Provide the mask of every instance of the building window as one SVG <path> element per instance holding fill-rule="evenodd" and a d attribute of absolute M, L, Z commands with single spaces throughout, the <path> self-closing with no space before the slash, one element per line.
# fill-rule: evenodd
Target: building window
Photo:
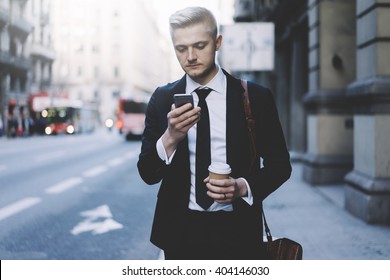
<path fill-rule="evenodd" d="M 77 69 L 77 76 L 81 77 L 83 73 L 82 68 L 80 65 Z"/>
<path fill-rule="evenodd" d="M 99 53 L 99 46 L 97 45 L 93 45 L 92 48 L 92 52 L 95 53 Z"/>
<path fill-rule="evenodd" d="M 11 74 L 10 81 L 10 91 L 13 92 L 20 92 L 20 82 L 19 77 L 12 75 Z"/>
<path fill-rule="evenodd" d="M 38 70 L 39 72 L 38 68 L 38 64 L 37 61 L 33 61 L 32 64 L 33 64 L 32 69 L 33 69 L 32 74 L 32 82 L 36 82 L 38 81 L 37 76 Z"/>
<path fill-rule="evenodd" d="M 121 75 L 120 74 L 119 67 L 115 66 L 117 67 L 114 67 L 114 77 L 117 78 Z"/>
<path fill-rule="evenodd" d="M 20 78 L 20 88 L 21 92 L 25 92 L 27 88 L 27 78 L 28 77 L 24 76 Z"/>
<path fill-rule="evenodd" d="M 96 78 L 100 77 L 99 76 L 99 68 L 96 66 L 95 66 L 93 71 L 95 79 Z"/>
<path fill-rule="evenodd" d="M 11 38 L 10 43 L 10 54 L 13 56 L 17 56 L 17 45 L 14 38 Z"/>
<path fill-rule="evenodd" d="M 112 97 L 115 98 L 119 98 L 120 96 L 120 91 L 113 91 L 112 93 Z"/>
<path fill-rule="evenodd" d="M 83 52 L 84 48 L 83 44 L 79 43 L 81 44 L 79 44 L 75 47 L 75 51 L 78 52 Z"/>

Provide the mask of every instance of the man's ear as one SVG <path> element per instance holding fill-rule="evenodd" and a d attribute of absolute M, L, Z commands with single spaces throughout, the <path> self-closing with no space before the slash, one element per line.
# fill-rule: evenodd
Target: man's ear
<path fill-rule="evenodd" d="M 218 35 L 216 41 L 216 50 L 217 52 L 220 48 L 222 43 L 222 35 Z"/>

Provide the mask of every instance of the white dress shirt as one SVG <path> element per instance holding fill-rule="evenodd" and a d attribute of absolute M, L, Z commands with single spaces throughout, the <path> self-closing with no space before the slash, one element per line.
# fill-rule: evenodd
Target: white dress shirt
<path fill-rule="evenodd" d="M 212 89 L 206 99 L 209 110 L 210 126 L 211 162 L 221 162 L 226 163 L 226 103 L 227 81 L 225 74 L 218 65 L 218 71 L 214 78 L 206 85 L 201 85 L 192 80 L 187 74 L 186 77 L 186 94 L 192 94 L 194 99 L 194 106 L 197 106 L 198 102 L 198 95 L 194 92 L 199 87 L 204 88 L 206 87 Z M 196 203 L 195 192 L 195 171 L 196 137 L 197 124 L 188 130 L 188 141 L 190 160 L 190 166 L 191 176 L 190 180 L 191 184 L 191 188 L 189 204 L 189 209 L 201 211 L 205 210 Z M 175 151 L 168 159 L 161 137 L 157 142 L 156 146 L 159 157 L 168 165 L 170 164 L 175 154 Z M 222 204 L 215 202 L 206 211 L 218 211 L 220 210 L 229 211 L 233 210 L 232 204 Z M 247 186 L 248 194 L 246 197 L 242 197 L 248 204 L 253 205 L 253 197 L 247 181 L 243 178 Z"/>

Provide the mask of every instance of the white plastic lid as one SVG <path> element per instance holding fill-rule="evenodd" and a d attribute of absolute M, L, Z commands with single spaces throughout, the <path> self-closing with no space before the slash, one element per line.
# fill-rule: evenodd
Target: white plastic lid
<path fill-rule="evenodd" d="M 225 163 L 218 162 L 214 162 L 209 166 L 208 170 L 213 173 L 218 174 L 229 174 L 231 173 L 231 169 L 229 165 Z"/>

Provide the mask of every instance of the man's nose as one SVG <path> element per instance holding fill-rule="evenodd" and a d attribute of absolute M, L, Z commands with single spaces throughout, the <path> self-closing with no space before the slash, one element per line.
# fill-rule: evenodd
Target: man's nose
<path fill-rule="evenodd" d="M 190 48 L 188 49 L 188 53 L 187 60 L 190 62 L 195 61 L 196 59 L 196 54 L 192 48 Z"/>

